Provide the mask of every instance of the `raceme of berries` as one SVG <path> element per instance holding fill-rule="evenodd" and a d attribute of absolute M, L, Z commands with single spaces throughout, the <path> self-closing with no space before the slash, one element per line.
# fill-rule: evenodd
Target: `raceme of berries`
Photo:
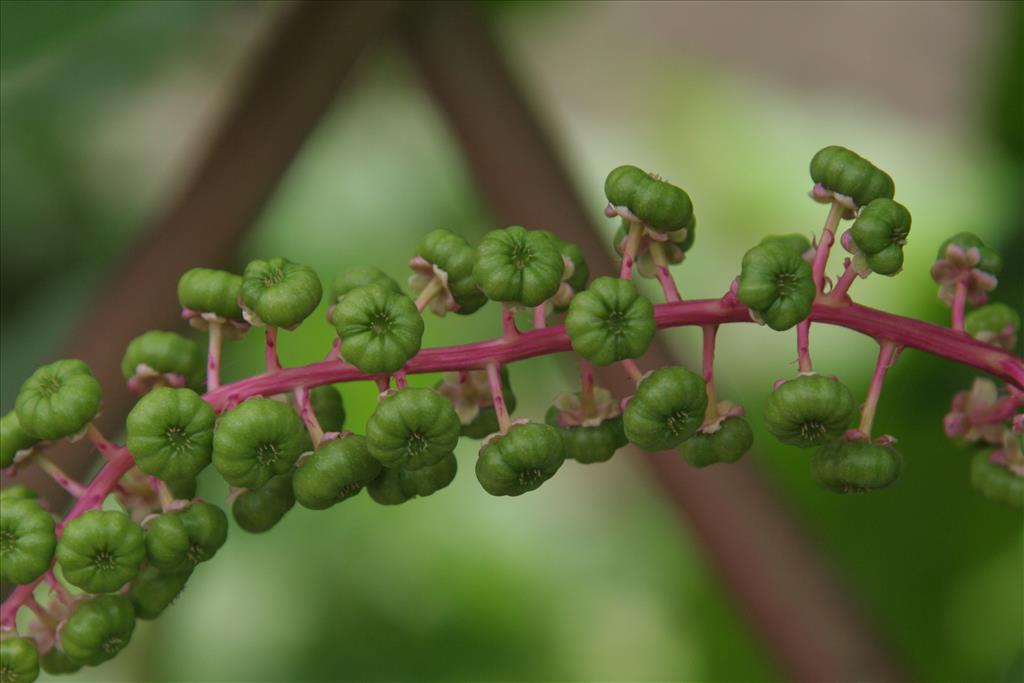
<path fill-rule="evenodd" d="M 888 174 L 850 150 L 830 145 L 811 160 L 812 199 L 829 205 L 823 228 L 813 241 L 799 233 L 766 236 L 744 254 L 735 279 L 719 299 L 683 299 L 671 270 L 697 245 L 693 205 L 686 191 L 636 166 L 620 166 L 607 176 L 605 216 L 620 222 L 611 246 L 621 257 L 617 276 L 592 278 L 582 250 L 553 231 L 516 226 L 490 231 L 475 245 L 448 228 L 430 231 L 411 254 L 409 284 L 365 264 L 330 279 L 326 321 L 337 331 L 322 362 L 282 369 L 277 351 L 277 331 L 307 323 L 322 298 L 321 278 L 309 267 L 280 257 L 253 260 L 241 274 L 206 268 L 188 270 L 177 284 L 182 317 L 206 335 L 206 349 L 174 331 L 145 331 L 128 345 L 122 361 L 123 377 L 139 399 L 127 417 L 125 446 L 112 442 L 92 422 L 101 409 L 101 388 L 85 363 L 68 358 L 41 367 L 24 382 L 12 410 L 0 418 L 0 464 L 7 486 L 0 491 L 0 579 L 18 585 L 0 608 L 0 670 L 3 680 L 32 681 L 40 670 L 63 674 L 107 661 L 128 644 L 136 621 L 161 615 L 229 537 L 227 507 L 240 530 L 267 533 L 295 506 L 324 510 L 363 491 L 378 504 L 392 506 L 436 494 L 451 484 L 460 470 L 455 450 L 461 436 L 480 440 L 474 471 L 484 492 L 513 497 L 531 492 L 558 473 L 566 459 L 588 464 L 606 461 L 629 442 L 647 451 L 675 450 L 693 468 L 734 463 L 752 448 L 753 434 L 742 406 L 718 396 L 715 386 L 715 339 L 720 325 L 752 322 L 794 332 L 799 375 L 777 384 L 762 408 L 768 431 L 785 444 L 815 449 L 808 459 L 811 478 L 827 490 L 844 494 L 890 487 L 904 470 L 893 436 L 872 433 L 887 372 L 905 348 L 920 349 L 988 374 L 953 397 L 943 431 L 973 451 L 964 475 L 987 499 L 1024 508 L 1024 364 L 1016 354 L 1021 316 L 1015 307 L 987 301 L 1003 265 L 1000 254 L 969 232 L 945 240 L 930 273 L 951 313 L 949 328 L 853 305 L 849 289 L 860 278 L 901 272 L 911 213 L 894 199 L 895 186 Z M 875 338 L 879 354 L 863 402 L 811 359 L 809 328 L 826 322 Z M 520 416 L 507 365 L 521 359 L 573 351 L 580 379 L 545 406 L 529 406 L 531 421 Z M 421 349 L 426 309 L 438 315 L 500 315 L 500 337 L 446 348 Z M 681 366 L 642 367 L 657 327 L 698 326 L 702 333 L 701 373 Z M 265 373 L 223 385 L 219 374 L 224 347 L 254 326 L 265 326 Z M 106 461 L 89 483 L 77 482 L 46 456 L 50 445 L 87 437 Z M 375 383 L 378 402 L 361 435 L 346 430 L 346 409 L 337 385 L 357 380 Z M 76 500 L 61 520 L 17 477 L 36 465 Z M 232 489 L 223 507 L 196 497 L 198 476 L 211 464 Z M 595 383 L 593 366 L 618 366 L 637 384 L 631 395 L 616 395 Z M 633 283 L 634 274 L 654 278 L 665 302 L 654 304 Z M 850 254 L 839 273 L 827 272 L 836 237 Z M 441 373 L 433 388 L 408 387 L 409 374 Z M 533 329 L 520 331 L 515 313 L 520 307 L 532 307 Z M 21 608 L 34 612 L 21 632 L 16 625 Z"/>
<path fill-rule="evenodd" d="M 56 558 L 65 579 L 73 585 L 89 593 L 110 593 L 120 589 L 137 575 L 146 553 L 143 531 L 127 514 L 119 511 L 93 510 L 71 521 L 64 530 L 56 549 Z"/>
<path fill-rule="evenodd" d="M 849 426 L 854 413 L 855 405 L 851 392 L 837 379 L 816 374 L 800 376 L 785 382 L 773 391 L 764 409 L 764 417 L 767 428 L 777 439 L 786 444 L 803 448 L 819 446 L 834 440 L 843 435 Z"/>

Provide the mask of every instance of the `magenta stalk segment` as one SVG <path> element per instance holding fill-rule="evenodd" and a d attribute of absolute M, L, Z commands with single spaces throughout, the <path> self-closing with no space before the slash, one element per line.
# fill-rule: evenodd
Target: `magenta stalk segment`
<path fill-rule="evenodd" d="M 951 306 L 952 310 L 952 329 L 956 331 L 963 331 L 968 285 L 969 273 L 965 273 L 964 275 L 960 276 L 955 285 L 954 296 Z"/>
<path fill-rule="evenodd" d="M 500 365 L 495 362 L 489 362 L 486 367 L 492 400 L 501 434 L 506 434 L 511 426 L 511 422 L 503 394 L 500 372 Z"/>
<path fill-rule="evenodd" d="M 619 279 L 632 280 L 634 262 L 638 251 L 643 231 L 643 224 L 638 222 L 631 222 L 620 265 Z"/>
<path fill-rule="evenodd" d="M 714 357 L 718 325 L 706 325 L 702 328 L 703 346 L 702 363 L 703 379 L 706 385 L 707 405 L 704 423 L 708 424 L 719 418 L 718 412 L 716 394 L 714 386 Z"/>
<path fill-rule="evenodd" d="M 894 363 L 901 347 L 889 341 L 881 341 L 875 368 L 866 398 L 862 407 L 859 431 L 870 439 L 873 422 L 885 377 L 888 370 Z"/>
<path fill-rule="evenodd" d="M 837 202 L 833 200 L 828 214 L 816 249 L 812 266 L 812 274 L 814 283 L 819 292 L 823 292 L 824 274 L 831 248 L 835 241 L 835 234 L 846 208 Z"/>
<path fill-rule="evenodd" d="M 223 341 L 223 329 L 220 323 L 216 322 L 210 322 L 208 332 L 207 388 L 212 391 L 220 388 L 220 374 L 221 356 Z"/>
<path fill-rule="evenodd" d="M 265 329 L 266 348 L 265 351 L 266 369 L 267 373 L 273 373 L 282 370 L 277 351 L 277 344 L 278 328 L 273 325 L 267 325 Z"/>

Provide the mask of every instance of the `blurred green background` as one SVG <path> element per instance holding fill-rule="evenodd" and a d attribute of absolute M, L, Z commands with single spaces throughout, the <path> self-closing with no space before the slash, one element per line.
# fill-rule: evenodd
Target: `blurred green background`
<path fill-rule="evenodd" d="M 939 243 L 952 232 L 971 229 L 1002 248 L 1008 264 L 996 300 L 1024 302 L 1022 223 L 1021 9 L 1010 4 L 525 4 L 488 6 L 488 19 L 599 224 L 604 174 L 622 162 L 653 169 L 689 190 L 702 221 L 697 246 L 678 273 L 685 297 L 718 296 L 725 290 L 746 245 L 773 231 L 816 232 L 826 212 L 806 198 L 808 158 L 826 143 L 851 146 L 890 172 L 915 220 L 903 275 L 856 282 L 852 292 L 860 302 L 936 322 L 947 319 L 927 272 Z M 631 454 L 594 468 L 570 463 L 540 491 L 519 499 L 491 499 L 472 477 L 474 442 L 460 445 L 461 474 L 442 494 L 393 509 L 376 506 L 364 495 L 324 513 L 295 509 L 273 532 L 253 538 L 233 528 L 230 543 L 195 575 L 179 602 L 158 621 L 139 624 L 131 647 L 110 664 L 69 677 L 81 681 L 602 680 L 762 681 L 783 679 L 699 549 Z M 4 2 L 0 24 L 0 237 L 2 241 L 0 397 L 6 410 L 30 370 L 55 354 L 98 286 L 128 252 L 139 231 L 182 183 L 254 45 L 283 8 L 278 2 Z M 952 393 L 970 384 L 971 372 L 915 352 L 906 353 L 885 386 L 877 426 L 899 437 L 907 468 L 899 485 L 879 495 L 847 498 L 820 491 L 807 476 L 806 454 L 775 444 L 762 428 L 758 411 L 774 380 L 795 371 L 792 336 L 744 325 L 720 332 L 720 393 L 746 405 L 758 430 L 756 460 L 784 494 L 913 678 L 934 681 L 1020 681 L 1024 648 L 1024 518 L 973 493 L 967 480 L 968 451 L 945 440 L 940 422 Z M 236 258 L 240 267 L 250 257 L 279 254 L 315 267 L 325 280 L 349 266 L 370 261 L 399 276 L 420 234 L 443 225 L 474 239 L 494 226 L 452 135 L 399 47 L 387 41 L 359 63 L 343 99 L 316 128 Z M 873 343 L 842 330 L 814 328 L 814 360 L 863 395 L 874 360 Z M 541 418 L 551 396 L 572 386 L 574 369 L 559 358 L 526 361 L 511 368 L 523 416 Z M 428 319 L 425 346 L 494 337 L 499 314 L 493 304 L 471 319 Z M 333 335 L 319 313 L 280 343 L 286 365 L 321 359 Z M 256 334 L 226 350 L 224 367 L 228 380 L 259 371 L 262 358 Z M 351 428 L 359 432 L 375 401 L 373 386 L 344 386 Z M 691 355 L 699 337 L 686 329 L 668 334 L 673 346 Z M 857 34 L 855 44 L 837 44 L 827 29 L 841 25 Z M 200 494 L 219 501 L 227 491 L 210 476 Z"/>

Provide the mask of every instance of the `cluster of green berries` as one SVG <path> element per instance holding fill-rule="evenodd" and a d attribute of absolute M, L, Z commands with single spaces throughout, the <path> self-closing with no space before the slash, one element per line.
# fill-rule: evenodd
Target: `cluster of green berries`
<path fill-rule="evenodd" d="M 116 493 L 122 509 L 91 508 L 60 525 L 27 488 L 13 485 L 2 492 L 2 580 L 29 587 L 53 569 L 82 596 L 53 603 L 57 637 L 35 641 L 6 631 L 0 647 L 1 680 L 33 681 L 40 667 L 54 674 L 96 665 L 114 656 L 130 640 L 136 619 L 157 618 L 181 592 L 198 564 L 212 559 L 227 537 L 228 521 L 223 509 L 196 497 L 196 479 L 210 464 L 232 488 L 229 504 L 237 526 L 253 534 L 269 531 L 295 505 L 322 511 L 366 491 L 377 504 L 395 505 L 433 494 L 451 484 L 459 470 L 455 449 L 461 437 L 481 440 L 474 473 L 485 492 L 514 497 L 532 491 L 554 476 L 566 459 L 586 464 L 606 461 L 629 442 L 647 451 L 674 449 L 693 467 L 734 462 L 750 449 L 754 435 L 741 407 L 715 399 L 709 367 L 703 376 L 674 365 L 643 374 L 632 364 L 637 390 L 624 401 L 584 378 L 580 391 L 558 395 L 541 423 L 510 417 L 517 404 L 507 369 L 487 356 L 443 376 L 433 388 L 406 387 L 404 370 L 421 349 L 425 310 L 468 316 L 494 300 L 507 311 L 532 307 L 536 320 L 563 314 L 565 331 L 587 374 L 591 365 L 631 364 L 646 353 L 656 330 L 655 308 L 632 281 L 634 263 L 640 276 L 662 278 L 694 245 L 696 222 L 690 197 L 680 188 L 632 165 L 612 170 L 605 183 L 608 216 L 622 219 L 612 245 L 624 257 L 621 276 L 593 278 L 581 250 L 550 232 L 514 226 L 488 232 L 476 246 L 445 228 L 427 233 L 410 262 L 412 298 L 388 275 L 367 265 L 340 274 L 330 283 L 327 318 L 338 334 L 330 360 L 344 361 L 379 382 L 380 398 L 361 435 L 347 431 L 343 396 L 334 386 L 298 387 L 290 395 L 229 397 L 225 404 L 200 393 L 219 389 L 220 340 L 237 338 L 253 327 L 267 328 L 268 373 L 276 372 L 276 330 L 294 330 L 319 306 L 325 292 L 314 270 L 281 257 L 251 261 L 240 274 L 198 267 L 181 276 L 177 292 L 186 320 L 211 336 L 208 356 L 195 341 L 174 332 L 149 331 L 130 342 L 121 361 L 124 379 L 140 398 L 126 419 L 126 448 L 135 465 L 120 479 Z M 889 436 L 877 440 L 849 428 L 857 408 L 851 392 L 835 378 L 808 372 L 776 386 L 763 412 L 767 428 L 784 444 L 817 450 L 811 460 L 811 475 L 826 489 L 844 493 L 883 489 L 899 476 L 902 461 Z M 855 220 L 842 239 L 857 275 L 899 273 L 911 220 L 907 209 L 893 200 L 895 185 L 888 175 L 850 150 L 828 146 L 811 160 L 812 198 L 831 204 L 832 232 L 843 218 Z M 0 467 L 11 471 L 36 456 L 48 442 L 84 435 L 101 408 L 101 389 L 87 366 L 79 360 L 61 360 L 39 369 L 23 384 L 13 411 L 0 418 Z M 782 331 L 805 322 L 823 292 L 814 279 L 819 246 L 800 234 L 767 237 L 745 254 L 733 294 L 757 321 Z M 946 299 L 981 305 L 1000 267 L 998 255 L 966 232 L 947 240 L 932 271 Z M 1019 504 L 1024 493 L 1019 430 L 997 458 L 978 459 L 972 469 L 973 481 L 994 498 Z M 990 304 L 968 314 L 964 329 L 984 342 L 1012 347 L 1021 319 L 1008 305 Z"/>

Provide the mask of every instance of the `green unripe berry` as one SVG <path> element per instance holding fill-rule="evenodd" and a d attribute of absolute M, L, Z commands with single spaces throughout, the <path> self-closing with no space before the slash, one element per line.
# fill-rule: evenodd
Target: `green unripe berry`
<path fill-rule="evenodd" d="M 205 354 L 195 342 L 176 333 L 153 330 L 138 336 L 129 343 L 122 359 L 121 369 L 124 379 L 130 382 L 137 377 L 150 383 L 159 378 L 145 377 L 140 374 L 140 366 L 145 366 L 159 375 L 177 375 L 184 379 L 187 386 L 200 390 L 205 382 Z"/>
<path fill-rule="evenodd" d="M 0 502 L 9 502 L 22 499 L 37 500 L 39 495 L 33 490 L 24 484 L 15 484 L 0 491 Z"/>
<path fill-rule="evenodd" d="M 226 271 L 206 268 L 193 268 L 182 275 L 178 283 L 178 297 L 181 307 L 200 313 L 211 313 L 224 319 L 239 322 L 244 322 L 243 312 L 238 302 L 241 295 L 242 277 Z"/>
<path fill-rule="evenodd" d="M 334 278 L 331 289 L 331 303 L 335 304 L 341 301 L 348 292 L 354 289 L 376 284 L 380 286 L 387 291 L 399 294 L 403 293 L 397 282 L 378 268 L 371 266 L 359 266 L 339 274 Z"/>
<path fill-rule="evenodd" d="M 82 665 L 77 663 L 73 660 L 56 645 L 55 645 L 40 657 L 40 666 L 42 670 L 51 675 L 58 675 L 74 673 L 82 668 Z"/>
<path fill-rule="evenodd" d="M 67 581 L 89 593 L 110 593 L 118 590 L 136 576 L 146 555 L 146 550 L 142 530 L 127 514 L 117 511 L 93 510 L 71 521 L 66 527 L 56 549 L 57 560 Z"/>
<path fill-rule="evenodd" d="M 178 572 L 191 571 L 197 564 L 210 560 L 227 539 L 227 517 L 219 507 L 203 502 L 196 502 L 181 510 L 159 515 L 150 523 L 146 533 L 146 553 L 152 566 L 164 572 Z"/>
<path fill-rule="evenodd" d="M 29 584 L 48 570 L 57 543 L 54 520 L 51 514 L 43 509 L 35 498 L 21 498 L 5 496 L 0 503 L 0 580 L 17 584 Z"/>
<path fill-rule="evenodd" d="M 35 371 L 22 386 L 17 397 L 15 407 L 19 423 L 25 432 L 40 439 L 55 440 L 74 435 L 82 431 L 99 412 L 101 397 L 101 388 L 88 366 L 80 360 L 65 359 L 44 366 Z"/>
<path fill-rule="evenodd" d="M 365 438 L 357 435 L 350 435 L 325 442 L 297 468 L 293 475 L 292 484 L 296 501 L 304 507 L 317 510 L 326 509 L 357 494 L 380 474 L 382 467 L 379 461 L 373 458 L 368 451 Z"/>
<path fill-rule="evenodd" d="M 857 206 L 865 206 L 875 199 L 880 198 L 891 199 L 894 195 L 895 187 L 892 178 L 865 159 L 848 149 L 838 146 L 828 146 L 817 152 L 810 162 L 810 174 L 815 183 L 819 183 L 828 190 L 851 198 Z"/>
<path fill-rule="evenodd" d="M 811 243 L 806 236 L 796 233 L 788 233 L 790 234 L 771 235 L 765 236 L 759 243 L 759 245 L 773 244 L 784 247 L 790 251 L 802 257 L 806 253 L 811 249 Z"/>
<path fill-rule="evenodd" d="M 731 416 L 722 421 L 717 432 L 707 433 L 700 431 L 679 446 L 678 451 L 685 461 L 693 467 L 701 468 L 718 463 L 733 463 L 740 459 L 753 445 L 753 432 L 746 420 L 737 416 Z"/>
<path fill-rule="evenodd" d="M 163 387 L 154 390 L 140 399 L 129 414 L 126 422 L 127 438 L 126 443 L 141 471 L 168 481 L 181 481 L 195 478 L 211 461 L 216 415 L 212 407 L 191 389 L 174 389 Z"/>
<path fill-rule="evenodd" d="M 114 657 L 130 642 L 135 624 L 135 618 L 133 606 L 129 600 L 119 595 L 103 595 L 79 604 L 75 611 L 60 629 L 60 647 L 74 662 L 87 666 L 96 666 Z"/>
<path fill-rule="evenodd" d="M 557 430 L 546 424 L 528 423 L 514 425 L 504 434 L 495 435 L 481 450 L 476 465 L 476 475 L 483 488 L 491 495 L 517 496 L 536 489 L 555 474 L 564 461 L 564 448 Z"/>
<path fill-rule="evenodd" d="M 595 365 L 604 366 L 614 362 L 643 355 L 652 341 L 656 328 L 652 304 L 638 292 L 633 281 L 607 277 L 600 277 L 593 281 L 588 289 L 576 295 L 571 302 L 564 326 L 575 351 Z"/>
<path fill-rule="evenodd" d="M 648 227 L 661 232 L 671 232 L 687 228 L 693 213 L 692 201 L 684 190 L 669 183 L 634 166 L 625 165 L 613 169 L 605 180 L 605 194 L 610 204 L 617 207 L 625 207 Z"/>
<path fill-rule="evenodd" d="M 563 240 L 552 232 L 547 230 L 537 231 L 545 234 L 555 245 L 562 257 L 569 260 L 572 265 L 572 274 L 567 281 L 572 290 L 577 293 L 586 289 L 590 276 L 590 270 L 580 247 L 573 243 Z"/>
<path fill-rule="evenodd" d="M 817 291 L 813 281 L 811 267 L 793 247 L 779 242 L 767 242 L 754 247 L 744 254 L 737 295 L 739 300 L 752 310 L 771 328 L 778 331 L 789 329 L 806 318 L 810 313 Z"/>
<path fill-rule="evenodd" d="M 898 479 L 902 469 L 902 457 L 892 446 L 876 444 L 866 441 L 853 441 L 839 440 L 824 446 L 813 454 L 811 461 L 811 475 L 821 486 L 838 493 L 861 493 L 885 488 Z"/>
<path fill-rule="evenodd" d="M 945 240 L 940 246 L 937 257 L 939 259 L 945 259 L 948 246 L 954 245 L 966 251 L 975 247 L 979 251 L 980 261 L 975 267 L 984 272 L 994 275 L 998 275 L 1002 272 L 1003 262 L 1002 256 L 996 251 L 986 246 L 981 238 L 971 232 L 961 232 Z"/>
<path fill-rule="evenodd" d="M 419 257 L 447 273 L 447 287 L 457 306 L 454 312 L 465 315 L 473 313 L 487 302 L 487 298 L 479 288 L 473 272 L 476 256 L 475 251 L 462 236 L 445 229 L 436 229 L 427 234 L 418 247 L 416 253 Z"/>
<path fill-rule="evenodd" d="M 0 683 L 31 683 L 37 679 L 39 672 L 39 657 L 34 642 L 28 638 L 4 638 L 0 643 Z"/>
<path fill-rule="evenodd" d="M 557 246 L 547 235 L 540 231 L 531 231 L 519 226 L 512 226 L 502 230 L 494 230 L 486 234 L 477 249 L 474 275 L 480 287 L 489 299 L 506 303 L 516 303 L 526 306 L 538 306 L 554 296 L 558 290 L 565 270 L 565 265 Z"/>
<path fill-rule="evenodd" d="M 424 326 L 423 320 L 413 301 L 405 295 L 389 291 L 376 285 L 351 290 L 335 308 L 333 319 L 338 335 L 342 341 L 342 355 L 344 359 L 364 372 L 371 374 L 392 373 L 401 369 L 420 349 Z"/>
<path fill-rule="evenodd" d="M 836 379 L 816 374 L 800 376 L 784 383 L 772 392 L 764 410 L 764 417 L 768 430 L 783 443 L 804 448 L 824 445 L 840 437 L 846 430 L 855 411 L 854 399 L 848 388 Z"/>
<path fill-rule="evenodd" d="M 178 572 L 164 572 L 153 566 L 146 566 L 134 581 L 128 596 L 134 608 L 137 619 L 150 620 L 157 618 L 166 608 L 170 606 L 182 591 L 191 575 L 191 569 Z"/>
<path fill-rule="evenodd" d="M 169 480 L 164 481 L 175 500 L 190 500 L 196 496 L 198 481 L 194 478 L 177 480 Z"/>
<path fill-rule="evenodd" d="M 703 380 L 696 374 L 682 367 L 666 367 L 652 372 L 641 381 L 634 395 L 627 404 L 623 417 L 624 432 L 629 441 L 648 451 L 659 451 L 673 448 L 693 436 L 702 423 L 707 405 L 707 394 Z"/>
<path fill-rule="evenodd" d="M 367 490 L 372 499 L 380 505 L 397 505 L 417 497 L 426 497 L 448 486 L 455 478 L 457 471 L 457 461 L 454 454 L 450 453 L 434 464 L 414 470 L 409 470 L 402 468 L 383 468 L 377 478 L 367 486 Z"/>
<path fill-rule="evenodd" d="M 13 464 L 16 455 L 20 452 L 30 450 L 39 440 L 28 434 L 20 425 L 15 411 L 10 411 L 0 419 L 0 469 L 4 469 Z"/>
<path fill-rule="evenodd" d="M 546 413 L 545 422 L 557 430 L 562 440 L 565 457 L 584 464 L 604 462 L 610 459 L 617 450 L 629 443 L 625 435 L 621 416 L 606 419 L 593 426 L 577 425 L 561 426 L 558 419 L 559 411 L 558 406 L 551 406 Z"/>
<path fill-rule="evenodd" d="M 1005 465 L 993 462 L 988 452 L 979 452 L 971 458 L 970 478 L 972 486 L 991 501 L 1018 508 L 1024 508 L 1024 478 L 1012 471 Z"/>
<path fill-rule="evenodd" d="M 241 294 L 245 307 L 254 313 L 262 323 L 285 328 L 294 328 L 313 312 L 322 299 L 322 288 L 319 278 L 312 268 L 291 262 L 281 256 L 265 260 L 254 260 L 247 265 L 242 275 Z"/>
<path fill-rule="evenodd" d="M 1021 317 L 1017 310 L 1001 302 L 997 302 L 982 306 L 968 313 L 965 318 L 964 325 L 966 331 L 974 337 L 984 332 L 999 332 L 1008 327 L 1019 330 L 1021 323 Z"/>
<path fill-rule="evenodd" d="M 263 533 L 274 527 L 294 505 L 295 501 L 292 485 L 292 475 L 291 472 L 274 477 L 262 487 L 243 492 L 235 500 L 232 507 L 233 516 L 239 527 L 250 533 Z"/>
<path fill-rule="evenodd" d="M 861 210 L 851 229 L 852 238 L 860 251 L 864 253 L 868 265 L 874 272 L 889 276 L 894 275 L 901 270 L 903 262 L 903 250 L 911 225 L 911 216 L 909 211 L 902 205 L 890 199 L 879 198 L 872 201 Z"/>
<path fill-rule="evenodd" d="M 383 397 L 367 422 L 366 431 L 366 441 L 370 454 L 386 467 L 392 468 L 399 467 L 412 470 L 434 464 L 453 451 L 458 441 L 461 424 L 451 403 L 434 390 L 423 388 L 406 388 Z"/>
<path fill-rule="evenodd" d="M 311 449 L 311 442 L 303 424 L 294 410 L 287 404 L 264 398 L 251 398 L 223 414 L 216 428 L 213 441 L 213 464 L 228 483 L 234 486 L 249 488 L 260 488 L 273 477 L 290 471 L 294 463 L 303 452 Z"/>
<path fill-rule="evenodd" d="M 309 398 L 311 406 L 319 424 L 325 432 L 339 432 L 343 430 L 346 416 L 342 396 L 339 390 L 333 386 L 325 385 L 311 389 Z"/>

